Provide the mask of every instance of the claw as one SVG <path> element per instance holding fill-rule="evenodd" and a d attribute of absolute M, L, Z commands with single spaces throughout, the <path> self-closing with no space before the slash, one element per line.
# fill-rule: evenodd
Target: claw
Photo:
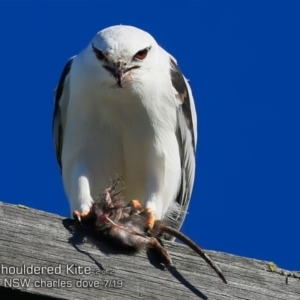
<path fill-rule="evenodd" d="M 75 210 L 73 212 L 73 218 L 79 222 L 80 223 L 82 223 L 82 220 L 86 220 L 88 218 L 89 212 L 88 210 L 84 210 L 80 213 L 79 211 Z"/>
<path fill-rule="evenodd" d="M 135 210 L 137 210 L 141 213 L 143 213 L 147 215 L 146 230 L 147 231 L 152 229 L 156 220 L 155 216 L 154 215 L 153 210 L 150 208 L 144 208 L 140 202 L 139 200 L 132 200 L 130 203 L 131 207 Z"/>

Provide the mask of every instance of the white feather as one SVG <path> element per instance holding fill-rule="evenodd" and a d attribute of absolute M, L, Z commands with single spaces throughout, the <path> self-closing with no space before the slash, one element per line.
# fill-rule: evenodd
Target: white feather
<path fill-rule="evenodd" d="M 64 186 L 72 210 L 88 210 L 94 200 L 110 185 L 109 179 L 123 175 L 126 188 L 123 192 L 126 200 L 138 199 L 145 205 L 152 208 L 157 219 L 163 219 L 170 208 L 174 209 L 174 202 L 180 189 L 182 166 L 178 141 L 176 136 L 177 124 L 178 103 L 171 80 L 170 69 L 170 55 L 158 45 L 151 35 L 139 29 L 129 26 L 114 26 L 99 32 L 82 52 L 73 59 L 71 69 L 65 79 L 63 93 L 59 99 L 60 121 L 57 113 L 54 117 L 54 134 L 57 149 L 58 139 L 55 124 L 61 121 L 62 135 L 61 165 Z M 125 61 L 128 67 L 138 64 L 139 68 L 130 71 L 124 79 L 121 88 L 116 86 L 116 81 L 103 66 L 103 63 L 96 58 L 92 45 L 103 52 L 110 62 Z M 135 54 L 146 47 L 152 48 L 143 62 L 131 60 Z M 186 80 L 190 98 L 193 122 L 196 140 L 196 112 L 190 88 Z"/>

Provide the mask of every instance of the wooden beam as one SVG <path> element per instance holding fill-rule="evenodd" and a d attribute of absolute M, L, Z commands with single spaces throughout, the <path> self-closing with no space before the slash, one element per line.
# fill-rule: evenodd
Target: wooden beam
<path fill-rule="evenodd" d="M 0 202 L 0 299 L 7 299 L 39 299 L 103 299 L 116 300 L 139 299 L 212 299 L 216 300 L 233 299 L 250 299 L 261 300 L 265 299 L 300 300 L 300 279 L 289 277 L 286 285 L 286 277 L 276 270 L 272 272 L 267 262 L 211 251 L 206 251 L 222 270 L 228 281 L 225 285 L 211 268 L 189 248 L 178 243 L 164 242 L 171 256 L 176 269 L 171 272 L 164 270 L 155 254 L 142 252 L 136 254 L 130 253 L 106 241 L 92 242 L 85 236 L 84 231 L 74 234 L 72 230 L 72 220 L 56 215 L 32 209 Z"/>

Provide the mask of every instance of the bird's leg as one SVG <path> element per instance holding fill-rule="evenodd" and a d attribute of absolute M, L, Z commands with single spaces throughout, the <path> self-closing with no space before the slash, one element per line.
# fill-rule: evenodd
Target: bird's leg
<path fill-rule="evenodd" d="M 151 230 L 153 227 L 156 220 L 154 213 L 152 209 L 153 208 L 147 208 L 146 207 L 145 212 L 147 212 L 148 216 L 148 221 L 147 219 L 146 226 L 147 230 Z"/>
<path fill-rule="evenodd" d="M 132 200 L 130 203 L 131 207 L 135 210 L 137 210 L 141 212 L 142 213 L 147 214 L 146 229 L 146 231 L 151 230 L 153 227 L 156 220 L 156 219 L 153 212 L 152 208 L 144 208 L 141 204 L 139 200 Z"/>

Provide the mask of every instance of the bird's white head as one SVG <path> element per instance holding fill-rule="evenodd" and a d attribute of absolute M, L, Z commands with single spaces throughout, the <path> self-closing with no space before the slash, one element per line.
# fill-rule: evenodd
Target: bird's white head
<path fill-rule="evenodd" d="M 100 68 L 100 73 L 110 81 L 112 77 L 116 80 L 117 86 L 122 87 L 126 83 L 134 80 L 135 76 L 136 75 L 140 76 L 150 70 L 158 56 L 154 53 L 158 51 L 159 47 L 153 37 L 148 33 L 140 29 L 130 26 L 118 25 L 116 26 L 109 27 L 97 33 L 90 43 L 86 50 L 89 52 L 90 61 L 95 67 Z"/>

